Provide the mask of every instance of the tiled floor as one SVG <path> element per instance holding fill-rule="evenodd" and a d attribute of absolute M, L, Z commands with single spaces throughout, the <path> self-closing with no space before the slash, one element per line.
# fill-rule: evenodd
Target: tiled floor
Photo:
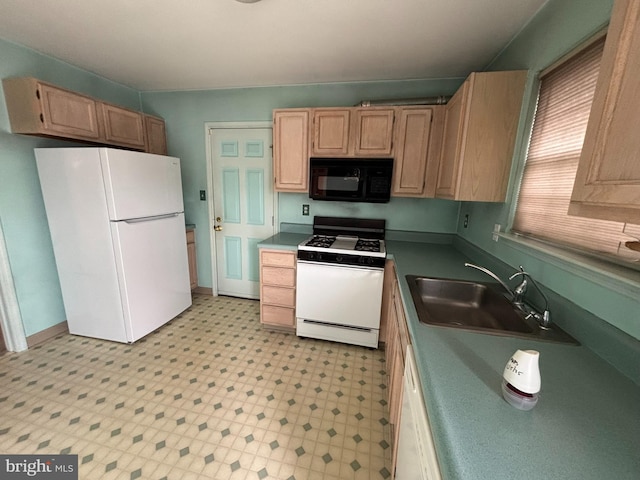
<path fill-rule="evenodd" d="M 65 335 L 21 354 L 8 353 L 0 357 L 0 453 L 78 453 L 80 479 L 308 479 L 382 479 L 390 477 L 389 431 L 383 351 L 264 331 L 259 322 L 259 306 L 256 301 L 196 295 L 192 308 L 143 340 L 129 345 Z"/>

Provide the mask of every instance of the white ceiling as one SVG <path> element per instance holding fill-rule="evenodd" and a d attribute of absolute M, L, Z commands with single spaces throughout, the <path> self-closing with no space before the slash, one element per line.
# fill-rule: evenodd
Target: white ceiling
<path fill-rule="evenodd" d="M 0 0 L 0 38 L 23 45 L 141 91 L 202 89 L 335 82 L 460 77 L 486 66 L 529 21 L 547 0 L 265 0 L 250 4 L 226 0 Z"/>

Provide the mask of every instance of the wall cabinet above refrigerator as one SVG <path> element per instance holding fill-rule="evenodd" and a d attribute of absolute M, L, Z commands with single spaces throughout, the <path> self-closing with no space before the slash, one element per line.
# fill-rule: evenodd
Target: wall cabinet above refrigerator
<path fill-rule="evenodd" d="M 167 154 L 164 120 L 140 112 L 115 105 L 30 77 L 17 77 L 3 79 L 3 87 L 12 133 L 49 137 L 122 147 L 159 154 Z"/>

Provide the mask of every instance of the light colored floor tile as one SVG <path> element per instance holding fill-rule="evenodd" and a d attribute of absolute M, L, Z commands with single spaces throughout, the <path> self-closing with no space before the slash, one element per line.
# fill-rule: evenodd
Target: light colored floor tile
<path fill-rule="evenodd" d="M 77 453 L 81 478 L 126 479 L 130 478 L 207 479 L 261 478 L 290 480 L 364 478 L 369 480 L 389 478 L 390 462 L 389 432 L 383 352 L 349 345 L 299 338 L 291 334 L 265 331 L 259 323 L 259 305 L 257 301 L 196 295 L 192 308 L 136 344 L 128 345 L 68 335 L 59 336 L 46 344 L 18 354 L 0 356 L 0 450 L 4 453 Z"/>

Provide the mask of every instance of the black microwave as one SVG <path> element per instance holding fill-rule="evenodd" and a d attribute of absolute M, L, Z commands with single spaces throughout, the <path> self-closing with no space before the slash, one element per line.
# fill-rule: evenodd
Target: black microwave
<path fill-rule="evenodd" d="M 393 159 L 365 159 L 343 158 L 319 158 L 311 157 L 310 162 L 310 176 L 309 197 L 316 200 L 364 202 L 381 203 L 388 202 L 390 198 L 393 167 Z"/>

